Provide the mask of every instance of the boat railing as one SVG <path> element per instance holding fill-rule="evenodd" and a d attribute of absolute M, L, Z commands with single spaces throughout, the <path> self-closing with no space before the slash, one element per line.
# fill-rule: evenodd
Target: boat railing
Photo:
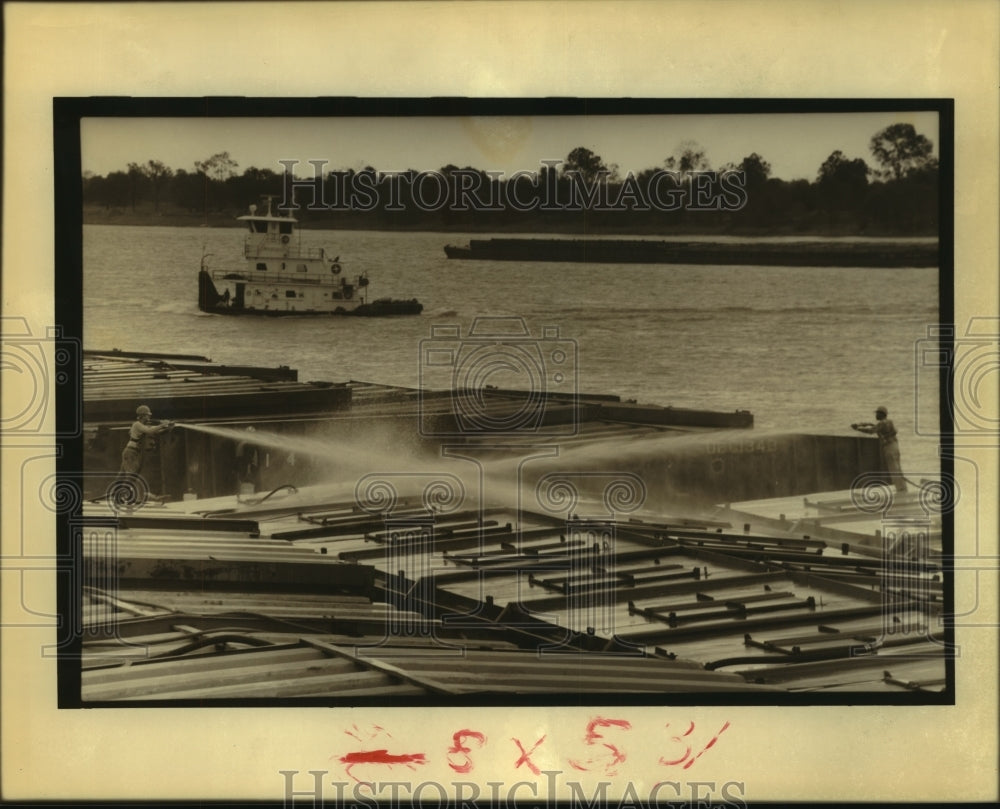
<path fill-rule="evenodd" d="M 329 276 L 310 275 L 305 273 L 288 274 L 284 273 L 256 272 L 216 270 L 212 272 L 212 280 L 237 281 L 259 284 L 284 284 L 322 286 L 334 286 L 339 287 L 343 285 L 342 276 L 330 274 Z"/>
<path fill-rule="evenodd" d="M 282 244 L 271 240 L 260 242 L 253 242 L 249 240 L 244 246 L 244 258 L 279 257 L 285 257 L 289 259 L 325 260 L 326 256 L 325 248 L 319 247 L 310 247 L 295 249 L 286 244 Z"/>

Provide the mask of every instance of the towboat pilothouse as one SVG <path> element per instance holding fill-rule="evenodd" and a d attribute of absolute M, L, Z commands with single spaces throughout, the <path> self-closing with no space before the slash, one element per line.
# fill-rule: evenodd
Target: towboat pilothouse
<path fill-rule="evenodd" d="M 249 214 L 237 218 L 248 227 L 244 248 L 245 270 L 210 269 L 207 255 L 203 255 L 199 275 L 199 307 L 202 311 L 221 314 L 278 316 L 287 315 L 342 315 L 379 316 L 420 314 L 423 306 L 415 300 L 379 299 L 368 303 L 369 280 L 366 273 L 349 277 L 336 257 L 329 257 L 323 248 L 303 248 L 295 227 L 298 221 L 289 215 L 271 214 L 271 198 L 267 197 L 266 212 L 258 214 L 256 205 L 251 205 Z"/>

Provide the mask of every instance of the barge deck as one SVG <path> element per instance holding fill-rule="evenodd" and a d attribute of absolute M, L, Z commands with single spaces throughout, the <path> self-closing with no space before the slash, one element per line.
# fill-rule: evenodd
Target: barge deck
<path fill-rule="evenodd" d="M 85 484 L 100 491 L 114 471 L 128 429 L 123 414 L 139 400 L 162 402 L 161 413 L 192 412 L 205 429 L 165 433 L 150 473 L 175 502 L 150 501 L 125 508 L 99 496 L 83 504 L 73 527 L 83 586 L 81 692 L 85 704 L 298 700 L 336 705 L 510 702 L 543 693 L 548 705 L 649 698 L 653 694 L 774 702 L 800 695 L 870 694 L 889 701 L 926 703 L 947 699 L 949 653 L 943 628 L 946 588 L 933 525 L 923 541 L 889 545 L 853 520 L 916 519 L 919 500 L 880 515 L 851 511 L 849 485 L 878 462 L 873 438 L 787 435 L 756 441 L 750 413 L 685 410 L 626 402 L 610 395 L 550 398 L 541 424 L 574 429 L 557 435 L 558 454 L 534 457 L 538 445 L 449 432 L 455 418 L 450 393 L 353 382 L 303 388 L 291 369 L 224 368 L 201 357 L 119 356 L 85 353 Z M 347 473 L 343 457 L 323 463 L 288 463 L 307 445 L 350 440 L 367 447 L 377 434 L 403 466 Z M 269 472 L 243 491 L 235 474 L 236 442 L 249 426 L 272 437 Z M 484 391 L 488 412 L 501 416 L 524 406 L 524 391 Z M 217 407 L 235 395 L 245 400 L 239 416 Z M 480 470 L 463 477 L 448 462 Z M 500 485 L 516 469 L 516 485 Z M 274 391 L 288 404 L 276 410 Z"/>

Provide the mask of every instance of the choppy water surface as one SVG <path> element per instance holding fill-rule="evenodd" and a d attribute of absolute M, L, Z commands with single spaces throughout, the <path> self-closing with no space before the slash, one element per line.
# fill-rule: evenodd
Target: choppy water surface
<path fill-rule="evenodd" d="M 203 251 L 212 253 L 216 266 L 242 267 L 240 228 L 84 227 L 84 347 L 203 354 L 217 362 L 298 368 L 301 380 L 359 380 L 408 386 L 449 384 L 440 367 L 422 375 L 421 360 L 430 348 L 457 342 L 432 336 L 432 325 L 458 325 L 461 331 L 458 348 L 472 346 L 464 338 L 473 319 L 483 316 L 522 316 L 533 336 L 541 337 L 546 327 L 558 327 L 558 342 L 570 351 L 569 381 L 585 392 L 611 393 L 646 403 L 721 410 L 751 409 L 759 431 L 849 432 L 850 422 L 873 419 L 874 406 L 885 403 L 899 431 L 906 475 L 934 474 L 939 466 L 936 438 L 915 433 L 916 415 L 938 413 L 936 372 L 916 367 L 919 342 L 938 320 L 938 270 L 489 262 L 446 260 L 442 246 L 468 242 L 468 234 L 349 231 L 304 231 L 303 245 L 331 248 L 349 274 L 366 270 L 371 277 L 370 297 L 418 298 L 425 306 L 422 316 L 397 318 L 235 318 L 201 313 L 197 308 L 197 273 Z M 516 374 L 502 383 L 517 385 Z M 543 363 L 550 356 L 542 342 Z"/>

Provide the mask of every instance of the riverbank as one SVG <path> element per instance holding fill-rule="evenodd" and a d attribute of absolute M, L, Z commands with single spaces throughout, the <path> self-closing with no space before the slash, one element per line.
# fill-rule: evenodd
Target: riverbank
<path fill-rule="evenodd" d="M 476 234 L 532 233 L 573 236 L 656 236 L 679 237 L 689 236 L 826 238 L 830 239 L 859 238 L 907 240 L 934 238 L 937 231 L 904 232 L 872 227 L 860 231 L 853 225 L 833 223 L 815 224 L 805 228 L 794 225 L 757 227 L 734 223 L 723 225 L 716 220 L 689 218 L 683 222 L 615 221 L 598 222 L 591 217 L 577 213 L 571 216 L 558 213 L 549 217 L 532 217 L 530 221 L 502 220 L 487 213 L 476 219 L 463 218 L 459 220 L 444 216 L 431 220 L 423 219 L 415 221 L 400 217 L 387 220 L 374 213 L 346 212 L 319 214 L 301 211 L 297 214 L 300 229 L 414 232 L 436 232 Z M 147 205 L 139 205 L 136 209 L 87 205 L 83 209 L 83 225 L 192 227 L 236 227 L 236 216 L 244 214 L 246 210 L 192 211 L 164 205 L 159 212 Z"/>

